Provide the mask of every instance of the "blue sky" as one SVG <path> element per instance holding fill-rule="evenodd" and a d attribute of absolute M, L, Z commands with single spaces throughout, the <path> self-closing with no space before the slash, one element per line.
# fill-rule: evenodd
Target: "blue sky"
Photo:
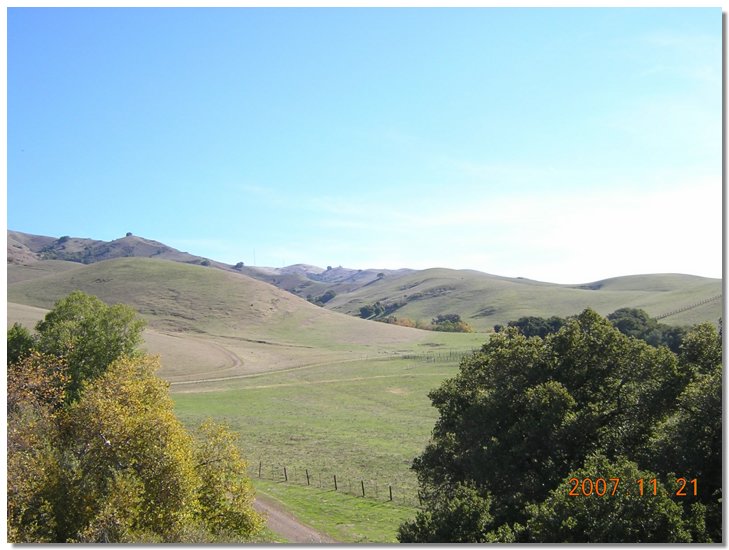
<path fill-rule="evenodd" d="M 9 9 L 8 13 L 8 228 L 36 234 L 114 239 L 130 232 L 221 261 L 274 266 L 302 263 L 360 268 L 453 267 L 569 284 L 634 273 L 673 272 L 722 277 L 722 74 L 721 9 L 311 9 Z"/>

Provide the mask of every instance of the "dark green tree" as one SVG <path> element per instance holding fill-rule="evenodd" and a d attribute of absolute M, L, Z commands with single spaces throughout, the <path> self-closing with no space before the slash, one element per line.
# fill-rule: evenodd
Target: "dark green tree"
<path fill-rule="evenodd" d="M 507 326 L 515 327 L 519 329 L 521 333 L 528 337 L 533 336 L 545 337 L 549 334 L 555 333 L 566 323 L 565 319 L 555 316 L 549 318 L 545 318 L 534 316 L 527 316 L 519 318 L 517 321 L 510 321 Z"/>
<path fill-rule="evenodd" d="M 376 318 L 386 313 L 386 307 L 379 301 L 373 304 L 369 304 L 361 307 L 360 310 L 360 317 L 365 319 L 369 319 Z"/>
<path fill-rule="evenodd" d="M 509 327 L 492 336 L 480 351 L 463 360 L 458 374 L 429 395 L 439 414 L 430 443 L 414 463 L 424 501 L 423 513 L 417 531 L 411 524 L 407 533 L 422 533 L 418 541 L 432 540 L 433 533 L 424 534 L 425 527 L 432 524 L 443 542 L 452 542 L 437 519 L 444 495 L 450 495 L 460 483 L 469 486 L 490 501 L 491 529 L 473 540 L 532 541 L 524 527 L 532 516 L 531 505 L 544 502 L 568 474 L 582 469 L 589 457 L 599 454 L 612 463 L 621 464 L 621 460 L 646 462 L 655 444 L 657 426 L 676 409 L 676 400 L 691 378 L 691 368 L 665 347 L 653 347 L 642 341 L 622 334 L 607 320 L 589 309 L 567 322 L 563 328 L 545 338 L 524 336 L 516 327 Z M 709 334 L 700 332 L 693 340 L 697 349 L 686 347 L 685 359 L 691 358 L 697 372 L 716 359 L 716 346 Z M 677 510 L 686 525 L 699 525 L 707 510 L 678 505 L 665 512 L 670 516 Z M 701 527 L 686 528 L 693 540 L 703 537 Z M 659 523 L 662 512 L 649 507 L 647 514 L 653 510 Z M 634 542 L 640 542 L 640 535 L 628 530 Z M 684 540 L 683 531 L 674 537 L 667 540 Z M 670 473 L 664 469 L 656 472 L 667 479 Z M 629 521 L 626 515 L 615 521 Z"/>
<path fill-rule="evenodd" d="M 722 462 L 722 373 L 721 342 L 718 331 L 709 323 L 697 326 L 687 334 L 682 352 L 682 358 L 693 377 L 676 401 L 675 409 L 657 426 L 649 453 L 648 463 L 658 471 L 671 472 L 687 479 L 696 479 L 699 485 L 696 498 L 690 490 L 682 502 L 687 507 L 697 502 L 706 507 L 706 521 L 708 533 L 713 540 L 721 540 Z"/>
<path fill-rule="evenodd" d="M 16 322 L 8 331 L 7 338 L 7 352 L 8 364 L 15 363 L 24 356 L 28 355 L 35 346 L 35 341 L 29 330 L 22 325 Z"/>
<path fill-rule="evenodd" d="M 650 317 L 644 310 L 632 308 L 620 308 L 606 317 L 621 332 L 629 336 L 643 340 L 653 346 L 665 345 L 675 353 L 679 352 L 683 338 L 686 333 L 687 328 L 666 325 L 660 323 L 655 319 Z"/>
<path fill-rule="evenodd" d="M 683 516 L 681 506 L 671 498 L 672 485 L 660 482 L 656 473 L 639 469 L 637 464 L 624 458 L 619 458 L 612 462 L 602 455 L 598 454 L 588 458 L 582 468 L 569 473 L 542 503 L 528 505 L 527 539 L 531 542 L 568 543 L 629 543 L 633 542 L 660 543 L 693 542 L 691 522 Z M 602 492 L 602 496 L 595 493 L 595 481 L 601 478 L 604 485 L 596 487 Z M 701 541 L 706 542 L 703 529 L 699 527 Z M 583 480 L 589 480 L 586 491 L 582 492 Z M 656 479 L 656 494 L 653 493 L 652 479 Z M 643 479 L 643 495 L 637 481 Z"/>
<path fill-rule="evenodd" d="M 433 324 L 439 324 L 448 322 L 451 323 L 457 323 L 461 322 L 461 317 L 457 314 L 438 314 L 432 321 Z"/>
<path fill-rule="evenodd" d="M 427 510 L 420 511 L 414 520 L 400 525 L 397 536 L 400 543 L 437 543 L 446 540 L 455 543 L 484 542 L 495 542 L 496 535 L 488 535 L 491 528 L 492 518 L 489 511 L 490 503 L 488 496 L 483 496 L 474 488 L 461 484 L 456 484 L 452 491 L 440 494 L 433 499 L 431 507 Z"/>
<path fill-rule="evenodd" d="M 639 338 L 647 334 L 657 325 L 657 321 L 651 318 L 644 310 L 632 308 L 620 308 L 607 316 L 607 319 L 622 333 L 628 336 Z"/>
<path fill-rule="evenodd" d="M 434 331 L 453 332 L 473 332 L 473 328 L 467 323 L 461 319 L 460 315 L 456 314 L 440 314 L 432 319 L 432 327 Z"/>
<path fill-rule="evenodd" d="M 693 328 L 686 336 L 683 340 L 680 351 L 680 355 L 682 362 L 688 366 L 695 373 L 708 374 L 714 373 L 718 365 L 722 364 L 722 344 L 721 337 L 716 328 L 711 323 L 702 323 Z"/>
<path fill-rule="evenodd" d="M 327 291 L 315 299 L 314 302 L 315 303 L 322 306 L 336 297 L 336 293 L 332 290 L 327 290 Z"/>

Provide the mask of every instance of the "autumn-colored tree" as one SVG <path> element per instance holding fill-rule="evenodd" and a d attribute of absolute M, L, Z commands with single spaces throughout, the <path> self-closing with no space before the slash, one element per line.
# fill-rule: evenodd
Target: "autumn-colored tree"
<path fill-rule="evenodd" d="M 66 365 L 63 360 L 33 351 L 21 358 L 18 363 L 9 364 L 7 380 L 7 499 L 8 539 L 14 541 L 56 542 L 56 511 L 63 473 L 60 452 L 61 433 L 58 420 L 62 410 L 68 378 Z"/>
<path fill-rule="evenodd" d="M 167 383 L 155 375 L 160 359 L 140 354 L 135 348 L 142 324 L 124 307 L 99 305 L 96 299 L 76 292 L 50 312 L 39 326 L 38 346 L 45 351 L 30 350 L 8 365 L 8 539 L 12 542 L 242 542 L 259 532 L 263 519 L 252 509 L 253 491 L 235 437 L 225 427 L 207 423 L 192 436 L 175 417 Z M 9 331 L 9 338 L 24 339 L 18 329 Z"/>
<path fill-rule="evenodd" d="M 260 530 L 263 521 L 252 508 L 253 492 L 235 437 L 224 427 L 207 422 L 192 437 L 175 417 L 166 382 L 153 375 L 159 364 L 154 356 L 121 357 L 110 366 L 104 374 L 83 384 L 79 400 L 50 414 L 54 404 L 62 401 L 42 397 L 53 393 L 45 387 L 56 387 L 49 383 L 34 385 L 39 393 L 27 398 L 23 383 L 10 420 L 13 445 L 10 449 L 9 485 L 15 489 L 9 492 L 11 539 L 15 542 L 45 541 L 50 542 L 170 542 L 230 540 L 245 541 Z"/>
<path fill-rule="evenodd" d="M 237 436 L 224 426 L 209 420 L 200 425 L 193 435 L 195 440 L 194 449 L 195 466 L 201 481 L 198 491 L 199 509 L 200 516 L 206 527 L 213 535 L 234 540 L 248 537 L 259 530 L 261 526 L 261 519 L 252 509 L 254 493 L 247 473 L 247 463 L 241 454 Z"/>
<path fill-rule="evenodd" d="M 123 358 L 113 363 L 103 375 L 85 384 L 79 400 L 68 408 L 66 422 L 66 445 L 72 459 L 70 466 L 77 471 L 78 482 L 74 486 L 74 497 L 67 508 L 68 514 L 62 523 L 68 528 L 65 535 L 70 536 L 95 523 L 97 515 L 108 498 L 108 491 L 118 486 L 109 482 L 121 474 L 136 483 L 140 504 L 137 514 L 129 517 L 131 531 L 155 532 L 166 542 L 175 541 L 194 517 L 197 482 L 191 437 L 174 415 L 166 383 L 153 374 L 159 364 L 155 357 Z"/>

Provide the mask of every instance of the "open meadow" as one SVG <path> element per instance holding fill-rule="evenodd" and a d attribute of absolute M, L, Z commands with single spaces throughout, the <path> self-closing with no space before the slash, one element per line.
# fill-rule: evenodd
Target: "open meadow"
<path fill-rule="evenodd" d="M 338 540 L 374 542 L 394 541 L 395 532 L 404 515 L 413 515 L 417 500 L 417 482 L 409 466 L 428 441 L 436 415 L 426 395 L 445 378 L 454 375 L 457 369 L 456 361 L 426 362 L 422 359 L 375 359 L 297 369 L 232 380 L 224 390 L 219 383 L 171 386 L 177 413 L 184 423 L 194 424 L 209 416 L 227 422 L 240 436 L 254 482 L 260 490 L 279 499 L 303 520 Z M 345 497 L 333 495 L 335 474 L 339 492 L 355 496 Z M 337 515 L 330 512 L 335 501 L 340 510 Z M 363 506 L 372 508 L 367 514 L 360 513 Z M 393 492 L 393 502 L 389 504 L 389 486 Z M 360 498 L 363 483 L 366 499 Z M 375 529 L 370 516 L 377 517 Z M 346 521 L 340 518 L 339 513 L 349 517 Z"/>

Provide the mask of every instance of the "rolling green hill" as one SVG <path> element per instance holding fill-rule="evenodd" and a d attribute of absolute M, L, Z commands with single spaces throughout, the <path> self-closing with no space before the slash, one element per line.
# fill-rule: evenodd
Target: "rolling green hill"
<path fill-rule="evenodd" d="M 367 321 L 324 309 L 273 286 L 236 273 L 171 261 L 139 258 L 122 258 L 95 263 L 8 285 L 8 303 L 50 309 L 57 300 L 77 289 L 99 297 L 107 303 L 124 303 L 133 307 L 148 320 L 150 330 L 169 339 L 161 344 L 166 377 L 175 383 L 214 379 L 222 381 L 262 372 L 367 358 L 384 357 L 420 349 L 424 352 L 435 347 L 471 349 L 482 343 L 483 336 L 433 333 Z M 228 357 L 211 371 L 200 345 Z M 189 346 L 197 340 L 200 344 L 189 356 L 178 351 L 183 344 L 181 336 Z M 9 266 L 10 272 L 18 266 Z"/>
<path fill-rule="evenodd" d="M 438 314 L 456 313 L 479 331 L 491 331 L 495 324 L 503 324 L 526 315 L 548 317 L 573 315 L 589 307 L 605 315 L 621 307 L 634 307 L 643 309 L 666 324 L 688 325 L 703 321 L 717 322 L 722 313 L 722 280 L 678 274 L 631 275 L 577 285 L 561 285 L 520 278 L 503 277 L 472 270 L 456 270 L 436 268 L 417 271 L 408 269 L 395 270 L 351 269 L 340 266 L 323 268 L 305 264 L 276 268 L 249 266 L 233 266 L 185 253 L 158 242 L 129 234 L 110 242 L 71 237 L 55 238 L 8 231 L 8 284 L 42 278 L 89 264 L 127 257 L 171 260 L 182 264 L 212 267 L 233 277 L 244 275 L 287 291 L 286 297 L 280 294 L 274 299 L 289 303 L 290 294 L 314 300 L 327 294 L 335 296 L 322 304 L 327 309 L 358 317 L 360 308 L 379 301 L 390 309 L 392 315 L 427 322 Z M 200 319 L 206 324 L 231 321 L 221 308 L 220 297 L 206 290 L 195 298 L 195 276 L 177 278 L 188 282 L 180 290 L 180 302 L 175 304 L 174 294 L 160 296 L 156 289 L 141 306 L 144 313 L 172 329 L 198 330 Z M 39 282 L 32 293 L 35 303 L 49 304 Z M 124 301 L 128 290 L 115 290 L 101 287 L 113 300 Z M 90 291 L 98 288 L 100 282 L 84 281 Z M 268 286 L 250 286 L 258 292 L 269 293 Z M 59 284 L 68 289 L 68 278 L 60 277 Z M 235 314 L 248 320 L 245 309 Z M 106 275 L 98 279 L 109 279 L 108 268 L 101 268 Z M 159 270 L 152 270 L 151 276 L 153 281 Z M 127 281 L 138 289 L 140 282 Z M 264 313 L 269 310 L 264 307 L 257 313 Z M 203 288 L 213 279 L 207 278 Z"/>
<path fill-rule="evenodd" d="M 60 298 L 77 289 L 98 296 L 108 303 L 126 303 L 136 308 L 154 327 L 169 330 L 229 335 L 243 331 L 251 335 L 289 337 L 297 341 L 298 335 L 286 331 L 285 326 L 310 326 L 321 324 L 333 338 L 345 334 L 357 340 L 364 340 L 358 334 L 363 333 L 376 340 L 381 338 L 408 339 L 420 336 L 418 331 L 369 323 L 320 308 L 275 287 L 250 278 L 245 275 L 171 261 L 140 258 L 121 258 L 96 263 L 72 269 L 52 272 L 44 276 L 9 284 L 7 300 L 48 309 Z"/>
<path fill-rule="evenodd" d="M 40 278 L 65 271 L 80 268 L 81 264 L 74 262 L 59 260 L 43 260 L 25 264 L 8 264 L 8 284 Z"/>
<path fill-rule="evenodd" d="M 651 316 L 661 316 L 683 310 L 661 318 L 664 323 L 680 325 L 706 321 L 716 322 L 722 314 L 722 280 L 675 274 L 639 275 L 609 279 L 583 285 L 560 285 L 524 279 L 500 277 L 476 271 L 436 268 L 411 273 L 395 278 L 385 277 L 353 292 L 337 296 L 327 304 L 328 308 L 357 316 L 360 307 L 377 301 L 393 307 L 392 315 L 427 321 L 439 314 L 456 313 L 478 330 L 487 331 L 500 324 L 528 315 L 548 317 L 553 315 L 568 316 L 590 307 L 604 315 L 622 307 L 644 308 Z"/>

